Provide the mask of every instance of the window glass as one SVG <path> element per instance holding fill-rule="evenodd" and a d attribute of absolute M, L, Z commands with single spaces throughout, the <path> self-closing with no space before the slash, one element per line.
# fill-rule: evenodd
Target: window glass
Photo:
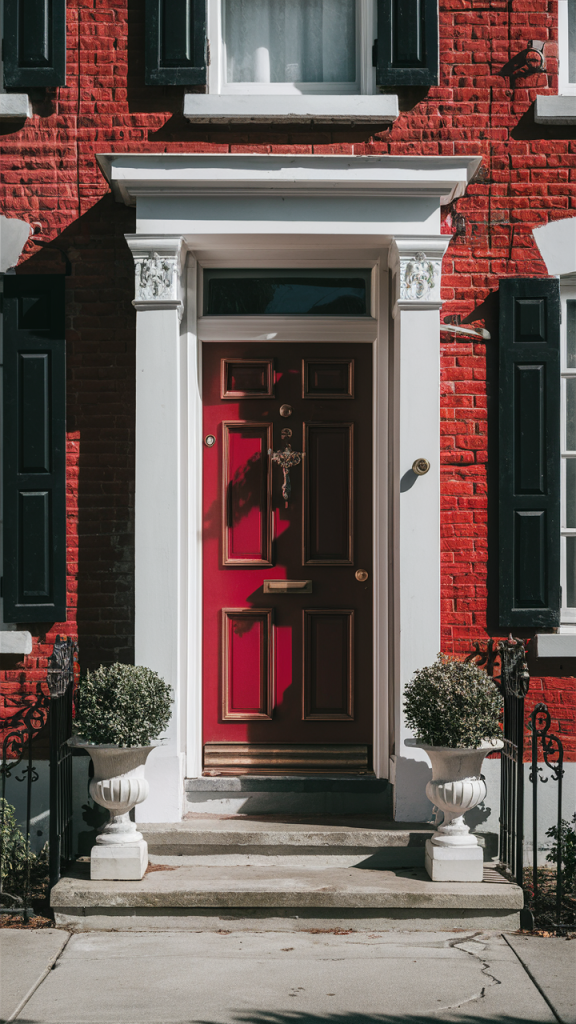
<path fill-rule="evenodd" d="M 568 536 L 566 539 L 566 607 L 571 608 L 576 607 L 576 536 Z"/>
<path fill-rule="evenodd" d="M 571 529 L 576 528 L 576 458 L 568 458 L 566 461 L 566 490 L 565 513 L 565 524 L 566 528 Z"/>
<path fill-rule="evenodd" d="M 568 77 L 570 83 L 576 83 L 576 0 L 568 0 Z"/>
<path fill-rule="evenodd" d="M 227 56 L 227 79 L 229 83 L 312 82 L 356 82 L 356 21 L 355 0 L 224 0 L 224 32 Z"/>
<path fill-rule="evenodd" d="M 204 315 L 285 315 L 370 316 L 370 269 L 352 270 L 209 270 L 204 272 Z"/>
<path fill-rule="evenodd" d="M 566 304 L 567 318 L 567 368 L 576 368 L 576 300 L 568 300 Z"/>
<path fill-rule="evenodd" d="M 566 380 L 566 450 L 571 451 L 576 451 L 576 377 L 568 377 Z"/>

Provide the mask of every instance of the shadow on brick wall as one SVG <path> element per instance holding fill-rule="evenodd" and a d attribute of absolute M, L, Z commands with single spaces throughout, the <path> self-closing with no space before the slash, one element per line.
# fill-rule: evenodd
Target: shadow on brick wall
<path fill-rule="evenodd" d="M 71 275 L 66 277 L 67 419 L 67 494 L 69 622 L 76 617 L 82 670 L 115 661 L 133 662 L 134 650 L 135 313 L 132 306 L 134 273 L 132 257 L 123 235 L 134 230 L 135 211 L 117 203 L 108 194 L 18 269 L 24 273 L 64 273 L 64 262 L 58 250 L 65 252 L 71 264 Z"/>

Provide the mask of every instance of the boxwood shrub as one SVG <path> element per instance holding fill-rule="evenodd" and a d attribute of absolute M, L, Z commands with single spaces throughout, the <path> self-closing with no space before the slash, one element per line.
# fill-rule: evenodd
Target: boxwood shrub
<path fill-rule="evenodd" d="M 467 663 L 439 654 L 435 663 L 416 672 L 405 690 L 404 705 L 407 723 L 415 732 L 418 739 L 424 743 L 442 746 L 468 748 L 479 746 L 484 739 L 501 738 L 502 732 L 500 725 L 503 707 L 503 701 L 497 686 L 483 669 L 472 663 Z"/>
<path fill-rule="evenodd" d="M 115 744 L 122 747 L 146 746 L 166 728 L 171 716 L 172 690 L 157 673 L 146 667 L 116 663 L 110 666 L 101 666 L 92 672 L 87 671 L 80 683 L 77 695 L 75 732 L 86 741 L 97 744 Z"/>

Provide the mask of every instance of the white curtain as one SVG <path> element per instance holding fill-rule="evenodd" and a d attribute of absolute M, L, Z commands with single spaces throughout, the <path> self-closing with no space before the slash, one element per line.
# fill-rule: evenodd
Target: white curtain
<path fill-rule="evenodd" d="M 228 82 L 354 82 L 356 78 L 356 49 L 355 0 L 225 0 L 224 5 Z"/>

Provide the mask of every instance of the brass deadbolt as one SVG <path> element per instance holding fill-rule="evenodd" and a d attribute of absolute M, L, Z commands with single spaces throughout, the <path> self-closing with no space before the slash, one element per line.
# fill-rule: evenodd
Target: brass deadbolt
<path fill-rule="evenodd" d="M 360 582 L 364 582 L 368 579 L 369 573 L 365 570 L 357 570 L 355 574 L 356 580 Z"/>
<path fill-rule="evenodd" d="M 204 442 L 207 447 L 213 447 L 216 441 L 215 435 L 209 434 L 205 436 Z"/>
<path fill-rule="evenodd" d="M 427 459 L 423 458 L 417 458 L 412 465 L 412 469 L 415 474 L 419 476 L 425 475 L 430 469 L 430 463 Z"/>
<path fill-rule="evenodd" d="M 284 404 L 280 406 L 279 412 L 282 417 L 288 417 L 292 415 L 293 411 L 292 407 L 288 404 Z"/>

